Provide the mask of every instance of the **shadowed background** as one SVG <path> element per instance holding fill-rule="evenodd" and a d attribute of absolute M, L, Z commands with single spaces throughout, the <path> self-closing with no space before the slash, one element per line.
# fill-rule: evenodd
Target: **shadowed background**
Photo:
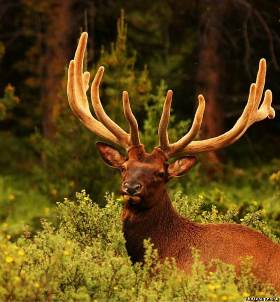
<path fill-rule="evenodd" d="M 106 191 L 115 191 L 119 185 L 114 172 L 104 167 L 95 150 L 96 136 L 83 128 L 68 107 L 66 92 L 66 74 L 68 62 L 73 57 L 79 35 L 83 31 L 89 31 L 89 39 L 86 66 L 92 75 L 100 64 L 104 65 L 106 70 L 101 91 L 102 101 L 109 115 L 124 127 L 128 127 L 122 117 L 121 94 L 124 89 L 129 91 L 133 109 L 139 121 L 143 139 L 149 149 L 158 144 L 157 127 L 163 102 L 167 89 L 174 89 L 173 116 L 170 132 L 173 139 L 178 138 L 187 131 L 196 106 L 198 93 L 204 93 L 207 105 L 200 138 L 215 136 L 231 128 L 240 115 L 247 100 L 250 83 L 255 81 L 259 58 L 267 58 L 268 67 L 266 87 L 272 89 L 276 118 L 255 124 L 235 145 L 220 152 L 201 155 L 201 166 L 192 175 L 196 182 L 228 179 L 237 172 L 237 178 L 244 176 L 244 168 L 257 169 L 269 165 L 271 174 L 279 169 L 280 125 L 278 117 L 279 113 L 280 23 L 279 5 L 274 1 L 251 1 L 247 0 L 229 1 L 109 1 L 39 1 L 23 0 L 10 3 L 2 1 L 0 5 L 0 96 L 0 155 L 1 175 L 10 178 L 19 177 L 16 183 L 25 182 L 24 186 L 35 188 L 53 200 L 70 195 L 83 188 L 102 199 Z M 182 184 L 191 183 L 191 179 L 184 178 Z"/>

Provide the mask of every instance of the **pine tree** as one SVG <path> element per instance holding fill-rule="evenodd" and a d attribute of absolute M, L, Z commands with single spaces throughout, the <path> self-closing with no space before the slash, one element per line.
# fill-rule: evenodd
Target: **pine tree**
<path fill-rule="evenodd" d="M 140 112 L 144 107 L 147 102 L 152 88 L 152 84 L 149 78 L 148 70 L 146 65 L 141 71 L 136 70 L 135 65 L 137 55 L 135 50 L 127 48 L 127 26 L 125 19 L 124 11 L 122 9 L 121 15 L 117 22 L 117 37 L 115 42 L 111 44 L 110 50 L 106 50 L 105 47 L 102 48 L 101 55 L 97 65 L 104 65 L 106 69 L 106 72 L 104 77 L 101 91 L 102 93 L 102 103 L 107 109 L 110 116 L 124 127 L 126 124 L 123 118 L 121 97 L 123 89 L 124 90 L 128 91 L 130 97 L 134 112 Z"/>

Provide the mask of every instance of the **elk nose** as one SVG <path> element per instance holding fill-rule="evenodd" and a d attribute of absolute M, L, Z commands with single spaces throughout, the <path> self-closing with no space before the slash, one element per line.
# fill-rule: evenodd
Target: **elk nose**
<path fill-rule="evenodd" d="M 131 195 L 135 195 L 140 193 L 141 191 L 142 185 L 138 183 L 131 183 L 125 182 L 123 186 L 123 191 L 128 194 Z"/>

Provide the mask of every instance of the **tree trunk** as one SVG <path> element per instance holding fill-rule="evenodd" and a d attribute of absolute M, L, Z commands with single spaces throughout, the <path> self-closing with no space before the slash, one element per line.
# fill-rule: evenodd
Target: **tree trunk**
<path fill-rule="evenodd" d="M 201 15 L 200 20 L 201 33 L 200 38 L 201 40 L 199 50 L 199 63 L 197 75 L 198 91 L 204 95 L 206 99 L 206 107 L 202 129 L 202 137 L 205 138 L 215 137 L 223 132 L 223 105 L 221 101 L 221 80 L 223 72 L 223 60 L 219 52 L 223 22 L 224 15 L 226 10 L 227 1 L 213 0 L 205 0 L 202 2 L 204 11 Z M 209 152 L 206 156 L 205 164 L 208 172 L 212 174 L 221 170 L 221 162 L 217 152 Z"/>
<path fill-rule="evenodd" d="M 44 60 L 44 77 L 42 91 L 43 117 L 43 131 L 46 138 L 50 139 L 54 138 L 56 131 L 56 123 L 60 110 L 62 102 L 62 84 L 66 65 L 68 61 L 69 53 L 68 40 L 69 42 L 69 34 L 71 31 L 71 8 L 72 0 L 54 0 L 52 3 L 48 18 L 49 23 L 46 35 L 46 51 Z"/>

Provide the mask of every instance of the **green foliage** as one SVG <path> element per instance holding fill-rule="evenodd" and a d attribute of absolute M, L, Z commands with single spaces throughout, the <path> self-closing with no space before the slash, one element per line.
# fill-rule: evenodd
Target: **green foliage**
<path fill-rule="evenodd" d="M 94 192 L 100 199 L 100 203 L 105 191 L 111 191 L 116 189 L 118 185 L 118 179 L 116 173 L 104 165 L 103 160 L 98 160 L 99 156 L 96 149 L 94 135 L 85 128 L 73 115 L 68 109 L 67 114 L 62 117 L 58 126 L 60 129 L 54 141 L 50 141 L 46 139 L 39 133 L 34 134 L 31 138 L 31 142 L 35 152 L 43 155 L 38 160 L 37 164 L 33 166 L 32 173 L 32 177 L 41 191 L 55 201 L 59 200 L 65 196 L 71 196 L 79 188 L 87 188 L 90 192 Z"/>
<path fill-rule="evenodd" d="M 15 95 L 15 88 L 9 84 L 10 85 L 7 85 L 4 91 L 4 95 L 1 99 L 0 97 L 0 121 L 5 119 L 9 117 L 9 111 L 15 107 L 19 102 L 19 98 Z M 0 55 L 1 57 L 1 53 Z"/>
<path fill-rule="evenodd" d="M 147 150 L 152 150 L 152 148 L 158 145 L 157 138 L 158 140 L 158 127 L 163 108 L 163 102 L 165 98 L 167 87 L 163 80 L 157 88 L 156 94 L 151 96 L 151 101 L 145 104 L 146 118 L 144 122 L 143 129 L 143 141 Z M 175 141 L 183 136 L 187 131 L 189 125 L 189 121 L 182 120 L 179 122 L 175 122 L 175 116 L 171 114 L 170 117 L 170 122 L 168 130 L 169 137 L 171 142 Z M 172 114 L 172 108 L 171 111 Z"/>
<path fill-rule="evenodd" d="M 50 218 L 52 214 L 52 206 L 50 203 L 45 196 L 44 196 L 34 188 L 30 186 L 22 176 L 15 177 L 1 176 L 0 179 L 0 224 L 2 227 L 2 231 L 6 232 L 13 237 L 21 235 L 24 231 L 33 231 L 39 229 L 41 224 L 40 219 L 44 217 Z"/>
<path fill-rule="evenodd" d="M 206 301 L 240 301 L 248 295 L 271 296 L 275 294 L 272 288 L 260 284 L 253 278 L 250 268 L 250 261 L 245 259 L 240 276 L 236 276 L 232 266 L 215 261 L 216 270 L 212 271 L 200 262 L 198 252 L 193 252 L 194 263 L 191 275 L 187 276 L 182 272 L 178 271 L 172 259 L 167 260 L 163 263 L 159 263 L 157 253 L 149 241 L 145 242 L 146 252 L 144 265 L 132 265 L 126 253 L 120 220 L 121 200 L 113 196 L 107 196 L 107 205 L 103 208 L 92 202 L 88 195 L 84 192 L 78 193 L 75 200 L 67 199 L 57 207 L 58 223 L 56 228 L 46 221 L 42 221 L 43 230 L 33 237 L 28 233 L 14 242 L 10 240 L 9 232 L 2 225 L 0 235 L 0 300 L 5 301 Z M 189 214 L 191 219 L 197 220 L 198 214 L 205 221 L 221 221 L 212 214 L 208 217 L 200 209 L 203 202 L 199 199 L 189 199 L 186 204 L 186 197 L 176 198 L 175 205 L 181 205 L 180 211 Z"/>
<path fill-rule="evenodd" d="M 134 111 L 139 112 L 147 102 L 152 86 L 149 76 L 147 67 L 145 66 L 143 70 L 139 71 L 135 69 L 136 55 L 136 51 L 132 49 L 127 50 L 127 26 L 125 22 L 124 12 L 123 9 L 117 23 L 117 35 L 115 43 L 111 43 L 111 48 L 109 51 L 102 47 L 100 58 L 97 65 L 104 65 L 107 71 L 104 76 L 102 94 L 103 103 L 107 108 L 110 113 L 110 117 L 123 125 L 126 125 L 123 120 L 122 106 L 121 97 L 121 92 L 124 90 L 128 91 L 132 100 Z"/>
<path fill-rule="evenodd" d="M 269 179 L 270 181 L 277 190 L 279 193 L 280 195 L 280 170 L 278 170 L 276 171 L 271 174 Z M 275 166 L 277 167 L 279 163 L 279 161 L 273 161 L 275 162 Z"/>

